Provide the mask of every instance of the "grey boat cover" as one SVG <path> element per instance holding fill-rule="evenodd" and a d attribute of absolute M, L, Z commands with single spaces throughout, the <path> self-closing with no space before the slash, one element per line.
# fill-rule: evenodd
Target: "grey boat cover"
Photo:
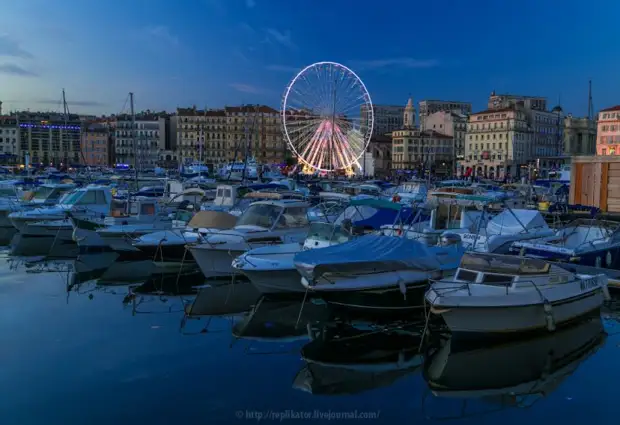
<path fill-rule="evenodd" d="M 405 238 L 380 235 L 365 235 L 344 243 L 324 248 L 304 251 L 297 254 L 294 259 L 295 266 L 302 275 L 308 279 L 314 280 L 326 273 L 355 274 L 376 273 L 403 270 L 412 270 L 429 271 L 442 269 L 442 262 L 438 252 L 419 242 Z"/>

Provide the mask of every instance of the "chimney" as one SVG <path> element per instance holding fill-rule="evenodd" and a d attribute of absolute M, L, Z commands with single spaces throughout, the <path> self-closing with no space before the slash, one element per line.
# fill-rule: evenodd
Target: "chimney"
<path fill-rule="evenodd" d="M 0 116 L 2 116 L 2 101 L 0 101 Z"/>

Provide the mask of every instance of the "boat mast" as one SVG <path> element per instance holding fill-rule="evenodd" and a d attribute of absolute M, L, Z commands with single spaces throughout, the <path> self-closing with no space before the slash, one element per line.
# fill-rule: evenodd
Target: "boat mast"
<path fill-rule="evenodd" d="M 66 98 L 65 90 L 63 87 L 62 92 L 63 105 L 64 117 L 64 124 L 65 128 L 62 133 L 64 138 L 64 134 L 67 129 L 68 123 L 68 117 L 70 113 L 68 105 Z M 89 181 L 90 179 L 90 174 L 87 163 L 86 158 L 83 151 L 81 142 L 82 140 L 82 126 L 80 123 L 79 130 L 79 152 L 81 157 L 84 164 L 87 168 L 87 175 Z M 62 139 L 61 142 L 62 144 Z"/>
<path fill-rule="evenodd" d="M 68 106 L 66 102 L 66 99 L 65 90 L 63 87 L 62 92 L 63 111 L 64 123 L 64 127 L 62 132 L 61 145 L 62 146 L 64 151 L 65 132 L 67 131 L 68 123 Z"/>
<path fill-rule="evenodd" d="M 133 147 L 134 155 L 134 168 L 135 178 L 136 192 L 138 189 L 138 171 L 137 164 L 138 166 L 137 151 L 137 147 L 135 137 L 135 121 L 134 100 L 134 96 L 133 92 L 129 92 L 130 100 L 131 124 L 131 138 Z"/>
<path fill-rule="evenodd" d="M 206 123 L 206 106 L 205 104 L 204 111 L 203 121 L 201 125 L 200 140 L 199 163 L 200 163 L 199 170 L 199 176 L 202 171 L 201 167 L 203 163 L 204 135 L 204 127 Z"/>

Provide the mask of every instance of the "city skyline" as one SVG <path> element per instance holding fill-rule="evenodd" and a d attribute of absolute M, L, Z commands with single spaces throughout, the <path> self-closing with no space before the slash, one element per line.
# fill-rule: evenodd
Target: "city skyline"
<path fill-rule="evenodd" d="M 364 80 L 375 104 L 404 105 L 411 94 L 416 104 L 423 99 L 445 99 L 472 102 L 474 111 L 483 110 L 490 91 L 546 96 L 551 107 L 560 99 L 565 112 L 580 116 L 587 113 L 588 79 L 592 78 L 595 111 L 619 103 L 620 85 L 615 78 L 616 61 L 613 57 L 612 16 L 620 6 L 607 0 L 597 3 L 598 8 L 585 8 L 574 0 L 562 3 L 562 10 L 551 4 L 523 0 L 518 8 L 482 0 L 474 7 L 463 3 L 419 4 L 397 1 L 389 6 L 363 1 L 353 10 L 344 2 L 310 6 L 281 0 L 189 0 L 173 7 L 159 0 L 130 4 L 116 0 L 107 2 L 105 8 L 72 0 L 67 0 L 63 8 L 41 0 L 25 0 L 5 5 L 0 20 L 0 100 L 4 102 L 4 109 L 61 110 L 61 89 L 65 87 L 71 112 L 116 114 L 128 112 L 127 92 L 135 92 L 137 110 L 168 110 L 190 106 L 215 108 L 252 102 L 278 107 L 284 88 L 297 71 L 316 61 L 332 60 L 350 67 Z"/>

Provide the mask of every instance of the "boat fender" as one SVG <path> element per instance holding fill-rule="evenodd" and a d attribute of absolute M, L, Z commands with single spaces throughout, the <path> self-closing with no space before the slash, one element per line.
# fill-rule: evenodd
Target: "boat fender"
<path fill-rule="evenodd" d="M 407 291 L 405 283 L 403 279 L 399 277 L 398 281 L 398 285 L 401 293 L 403 294 L 404 298 L 405 301 L 406 299 L 406 293 Z"/>
<path fill-rule="evenodd" d="M 606 281 L 605 284 L 601 286 L 602 288 L 603 295 L 605 300 L 607 301 L 611 300 L 611 298 L 608 286 Z"/>
<path fill-rule="evenodd" d="M 595 267 L 600 268 L 601 268 L 601 262 L 602 264 L 601 257 L 596 257 L 595 266 Z"/>
<path fill-rule="evenodd" d="M 551 332 L 555 331 L 556 327 L 551 304 L 547 301 L 545 301 L 543 305 L 545 316 L 546 317 L 547 329 Z"/>

